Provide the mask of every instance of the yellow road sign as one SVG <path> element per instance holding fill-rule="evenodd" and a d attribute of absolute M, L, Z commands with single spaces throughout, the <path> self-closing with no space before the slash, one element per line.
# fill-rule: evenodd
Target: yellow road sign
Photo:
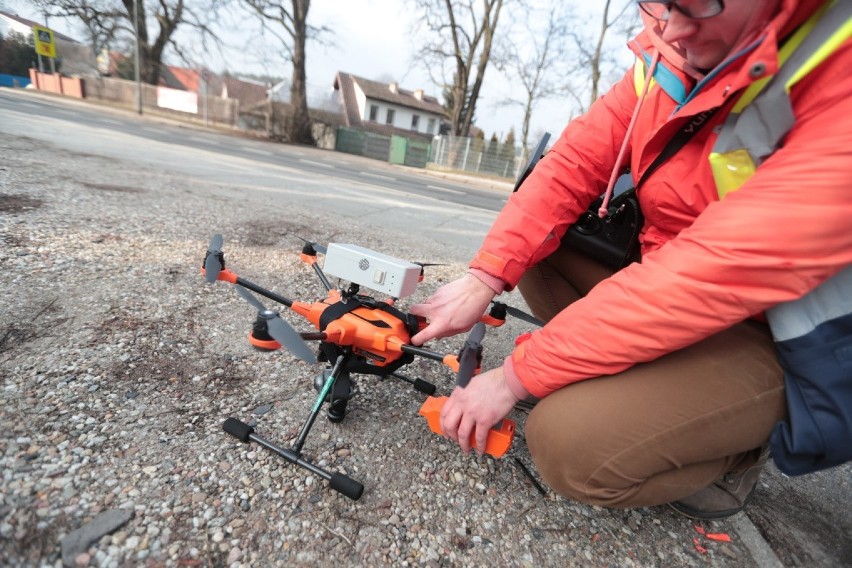
<path fill-rule="evenodd" d="M 56 58 L 56 50 L 54 38 L 54 32 L 50 29 L 34 25 L 32 29 L 36 52 L 40 55 L 52 58 Z"/>

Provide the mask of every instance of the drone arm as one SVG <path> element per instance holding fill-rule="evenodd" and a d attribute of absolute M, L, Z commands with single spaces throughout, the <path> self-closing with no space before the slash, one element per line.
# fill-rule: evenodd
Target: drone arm
<path fill-rule="evenodd" d="M 326 291 L 331 291 L 333 287 L 323 271 L 315 261 L 312 265 L 314 270 L 321 282 Z"/>
<path fill-rule="evenodd" d="M 325 341 L 329 339 L 328 334 L 321 332 L 303 332 L 299 334 L 303 340 L 310 341 Z"/>
<path fill-rule="evenodd" d="M 312 267 L 320 280 L 326 291 L 330 291 L 333 287 L 318 263 L 316 254 L 315 245 L 312 243 L 307 243 L 300 254 L 300 260 L 306 264 Z"/>
<path fill-rule="evenodd" d="M 407 344 L 402 344 L 401 349 L 402 353 L 407 353 L 440 362 L 445 362 L 445 359 L 449 356 L 437 352 Z"/>
<path fill-rule="evenodd" d="M 234 277 L 234 281 L 227 280 L 232 283 L 253 291 L 267 298 L 277 302 L 287 307 L 291 307 L 294 302 L 290 299 L 279 295 L 260 286 L 236 276 L 235 274 L 231 273 Z M 225 279 L 221 277 L 223 273 L 230 272 L 224 269 L 220 275 L 220 279 Z"/>

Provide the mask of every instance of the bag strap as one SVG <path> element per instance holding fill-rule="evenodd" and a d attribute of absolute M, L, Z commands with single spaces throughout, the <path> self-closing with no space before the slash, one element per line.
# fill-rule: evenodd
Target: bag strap
<path fill-rule="evenodd" d="M 714 114 L 718 111 L 718 107 L 697 114 L 693 117 L 676 133 L 662 151 L 645 171 L 638 182 L 635 185 L 636 189 L 640 188 L 650 175 L 666 161 L 672 157 L 690 141 L 710 120 Z"/>

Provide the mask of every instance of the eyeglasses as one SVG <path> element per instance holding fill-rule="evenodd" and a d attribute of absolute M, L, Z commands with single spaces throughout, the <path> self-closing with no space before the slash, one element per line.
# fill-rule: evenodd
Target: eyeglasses
<path fill-rule="evenodd" d="M 669 0 L 637 0 L 638 3 L 642 10 L 655 19 L 662 21 L 669 21 L 672 8 L 674 8 L 690 19 L 705 19 L 714 17 L 721 13 L 724 9 L 724 5 L 723 0 L 683 0 L 679 1 Z"/>

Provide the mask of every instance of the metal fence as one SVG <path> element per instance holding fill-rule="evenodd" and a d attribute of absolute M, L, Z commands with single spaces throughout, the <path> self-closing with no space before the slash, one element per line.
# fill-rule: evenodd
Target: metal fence
<path fill-rule="evenodd" d="M 465 138 L 449 136 L 436 136 L 433 140 L 431 162 L 448 169 L 494 175 L 505 178 L 516 179 L 519 169 L 523 167 L 525 159 L 524 152 L 512 144 L 507 144 L 475 138 Z"/>
<path fill-rule="evenodd" d="M 430 145 L 424 141 L 411 139 L 396 135 L 390 136 L 340 126 L 337 130 L 335 150 L 342 152 L 360 155 L 397 164 L 421 168 L 425 168 L 430 152 Z"/>

